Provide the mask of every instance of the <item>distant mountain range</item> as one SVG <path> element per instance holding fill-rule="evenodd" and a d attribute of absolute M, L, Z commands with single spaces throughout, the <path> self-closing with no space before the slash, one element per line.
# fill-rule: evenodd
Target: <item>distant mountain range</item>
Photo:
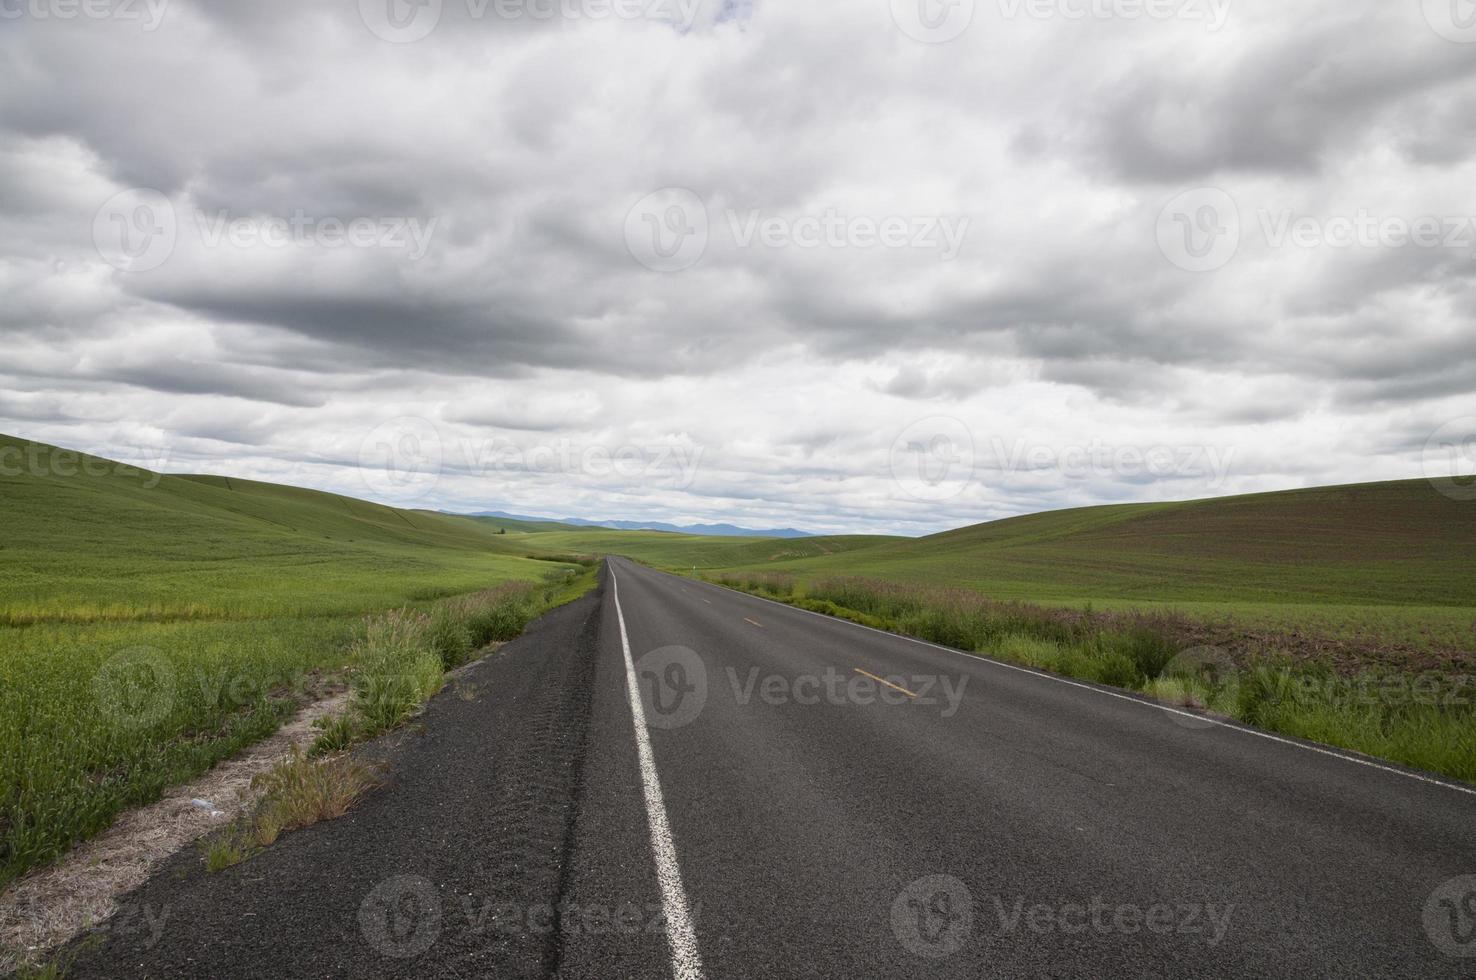
<path fill-rule="evenodd" d="M 592 527 L 622 530 L 645 530 L 710 536 L 798 538 L 811 537 L 811 533 L 791 528 L 775 529 L 752 529 L 724 523 L 714 524 L 676 525 L 662 522 L 598 521 L 576 518 L 557 519 L 513 514 L 499 511 L 477 512 L 467 516 L 496 518 L 526 522 L 555 523 L 583 527 Z"/>

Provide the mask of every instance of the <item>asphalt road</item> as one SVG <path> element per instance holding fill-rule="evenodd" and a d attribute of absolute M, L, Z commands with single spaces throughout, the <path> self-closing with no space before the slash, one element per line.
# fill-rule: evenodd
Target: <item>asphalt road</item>
<path fill-rule="evenodd" d="M 627 929 L 565 937 L 560 968 L 569 977 L 702 975 L 712 977 L 1399 977 L 1476 976 L 1476 958 L 1447 957 L 1436 943 L 1476 956 L 1476 898 L 1449 879 L 1476 874 L 1476 795 L 1167 711 L 1138 700 L 881 633 L 617 560 L 604 605 L 586 796 L 578 812 L 570 898 L 596 911 L 649 900 L 657 890 L 647 794 L 643 793 L 619 636 L 622 613 L 697 955 Z"/>
<path fill-rule="evenodd" d="M 859 977 L 1476 977 L 1476 877 L 1476 818 L 1476 793 L 1431 779 L 1164 709 L 1128 696 L 949 651 L 612 559 L 598 593 L 547 617 L 470 677 L 477 696 L 442 695 L 420 729 L 383 748 L 396 782 L 342 820 L 293 834 L 242 866 L 208 877 L 184 854 L 124 903 L 139 925 L 111 928 L 79 955 L 77 975 L 268 976 Z"/>

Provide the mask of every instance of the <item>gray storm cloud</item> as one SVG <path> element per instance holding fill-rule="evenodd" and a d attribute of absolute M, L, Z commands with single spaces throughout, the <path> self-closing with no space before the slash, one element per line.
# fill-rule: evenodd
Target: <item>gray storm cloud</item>
<path fill-rule="evenodd" d="M 0 0 L 0 430 L 91 449 L 163 449 L 173 470 L 219 470 L 397 500 L 357 466 L 364 439 L 397 419 L 421 420 L 453 461 L 415 505 L 607 517 L 708 520 L 832 530 L 924 531 L 1048 507 L 1419 476 L 1426 438 L 1464 414 L 1476 380 L 1475 38 L 1436 4 L 1230 2 L 1166 4 L 1164 17 L 1131 16 L 1132 3 L 968 2 L 948 8 L 842 0 L 795 4 L 668 0 L 262 2 L 121 0 L 83 15 L 63 0 Z M 689 479 L 587 466 L 478 468 L 488 445 L 569 446 L 583 460 L 622 449 L 702 451 Z M 918 492 L 908 468 L 942 462 L 953 475 Z"/>

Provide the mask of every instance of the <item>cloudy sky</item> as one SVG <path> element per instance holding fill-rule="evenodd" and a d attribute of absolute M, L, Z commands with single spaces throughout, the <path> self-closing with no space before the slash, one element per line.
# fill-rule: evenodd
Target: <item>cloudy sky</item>
<path fill-rule="evenodd" d="M 0 0 L 0 430 L 183 472 L 213 472 L 307 485 L 416 507 L 912 533 L 1062 506 L 1416 477 L 1476 460 L 1476 6 L 1456 0 Z"/>

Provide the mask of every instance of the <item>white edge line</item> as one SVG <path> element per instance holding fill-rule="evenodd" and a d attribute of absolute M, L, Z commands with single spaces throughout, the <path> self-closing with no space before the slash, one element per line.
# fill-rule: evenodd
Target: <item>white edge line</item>
<path fill-rule="evenodd" d="M 644 712 L 625 622 L 618 595 L 618 582 L 613 563 L 607 563 L 611 575 L 612 593 L 617 614 L 626 669 L 627 682 L 651 840 L 651 847 L 662 896 L 674 974 L 677 980 L 701 980 L 703 973 L 694 929 L 690 919 L 687 901 L 665 808 L 664 799 L 644 717 Z"/>
<path fill-rule="evenodd" d="M 824 614 L 702 580 L 693 580 L 738 595 L 774 604 L 785 608 L 956 655 L 997 667 L 1011 670 L 1121 700 L 1147 708 L 1181 716 L 1212 725 L 1286 745 L 1476 797 L 1476 788 L 1460 785 L 1380 763 L 1371 759 L 1295 740 L 1257 729 L 1182 710 L 1171 706 L 1001 661 L 980 653 L 969 653 L 915 638 L 874 628 L 849 620 Z"/>

